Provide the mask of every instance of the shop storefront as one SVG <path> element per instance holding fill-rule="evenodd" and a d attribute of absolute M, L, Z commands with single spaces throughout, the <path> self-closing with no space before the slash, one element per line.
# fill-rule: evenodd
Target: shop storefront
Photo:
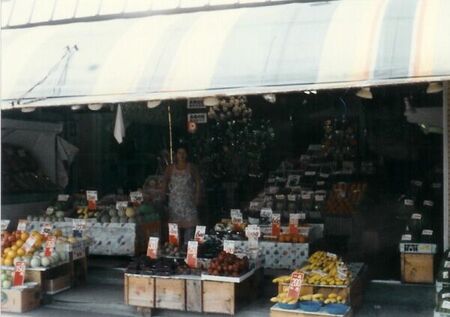
<path fill-rule="evenodd" d="M 86 278 L 89 255 L 131 257 L 124 275 L 124 303 L 142 310 L 160 309 L 234 315 L 243 305 L 262 297 L 265 275 L 273 275 L 274 293 L 266 313 L 278 317 L 334 314 L 349 317 L 363 305 L 363 292 L 368 279 L 390 279 L 410 283 L 437 283 L 437 309 L 445 313 L 445 289 L 449 280 L 444 251 L 448 248 L 448 108 L 450 69 L 450 44 L 444 40 L 449 24 L 443 12 L 450 7 L 445 1 L 395 1 L 365 2 L 350 0 L 321 3 L 297 3 L 192 12 L 145 17 L 8 29 L 3 34 L 2 102 L 2 229 L 10 233 L 2 233 L 2 282 L 10 297 L 45 296 L 63 292 Z M 199 220 L 186 240 L 184 226 L 167 219 L 169 206 L 164 188 L 166 166 L 175 161 L 180 143 L 189 149 L 189 156 L 199 169 Z M 2 306 L 2 310 L 25 311 L 40 305 L 37 300 L 27 307 Z M 8 289 L 24 280 L 27 287 Z M 24 266 L 26 279 L 17 281 Z"/>

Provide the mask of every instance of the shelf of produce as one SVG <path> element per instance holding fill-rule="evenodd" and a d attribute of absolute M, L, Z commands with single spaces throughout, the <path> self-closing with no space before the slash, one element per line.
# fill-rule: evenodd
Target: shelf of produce
<path fill-rule="evenodd" d="M 230 283 L 241 283 L 252 276 L 255 273 L 256 269 L 253 269 L 248 272 L 238 277 L 223 276 L 215 275 L 202 274 L 200 278 L 204 281 L 212 281 Z"/>
<path fill-rule="evenodd" d="M 353 316 L 353 312 L 351 308 L 347 310 L 348 311 L 344 314 L 340 315 L 332 314 L 328 313 L 322 309 L 320 311 L 316 312 L 309 312 L 298 309 L 291 310 L 289 309 L 283 309 L 278 306 L 278 304 L 276 304 L 270 308 L 270 317 L 324 317 L 328 316 L 333 317 L 349 317 Z"/>
<path fill-rule="evenodd" d="M 340 286 L 334 285 L 315 285 L 303 284 L 301 288 L 301 295 L 315 294 L 320 293 L 326 296 L 331 293 L 334 293 L 340 296 L 344 297 L 348 299 L 350 305 L 354 308 L 358 308 L 362 306 L 363 294 L 363 288 L 365 267 L 364 263 L 349 263 L 348 266 L 349 270 L 352 274 L 352 278 L 349 285 L 344 285 Z M 289 283 L 279 283 L 278 288 L 278 292 L 281 293 L 288 290 Z"/>

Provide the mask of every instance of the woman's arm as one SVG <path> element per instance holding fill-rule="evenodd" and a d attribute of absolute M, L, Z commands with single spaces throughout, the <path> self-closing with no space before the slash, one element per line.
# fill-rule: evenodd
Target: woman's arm
<path fill-rule="evenodd" d="M 166 199 L 167 191 L 168 193 L 168 188 L 170 180 L 171 172 L 171 165 L 167 166 L 164 174 L 162 186 L 163 194 L 164 201 Z"/>

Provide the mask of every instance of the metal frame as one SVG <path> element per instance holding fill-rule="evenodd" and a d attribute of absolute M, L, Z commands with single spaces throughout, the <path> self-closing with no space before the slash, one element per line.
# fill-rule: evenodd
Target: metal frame
<path fill-rule="evenodd" d="M 448 96 L 450 87 L 449 86 L 449 81 L 444 82 L 443 97 L 443 156 L 443 196 L 444 194 L 443 203 L 443 240 L 444 238 L 443 245 L 444 250 L 448 249 L 449 245 L 449 214 L 448 210 L 449 204 L 449 153 L 448 144 L 449 140 L 448 121 L 448 111 L 449 103 Z"/>

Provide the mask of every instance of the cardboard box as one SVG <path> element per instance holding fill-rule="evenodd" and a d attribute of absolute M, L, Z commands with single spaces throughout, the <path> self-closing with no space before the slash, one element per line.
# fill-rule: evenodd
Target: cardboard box
<path fill-rule="evenodd" d="M 71 284 L 70 274 L 68 274 L 52 279 L 46 280 L 45 283 L 46 283 L 45 287 L 46 293 L 52 295 L 68 289 L 70 288 Z"/>
<path fill-rule="evenodd" d="M 30 311 L 40 306 L 41 289 L 39 285 L 29 288 L 25 288 L 21 289 L 17 288 L 7 289 L 1 289 L 1 312 L 11 312 L 20 313 Z"/>
<path fill-rule="evenodd" d="M 434 254 L 421 254 L 401 253 L 401 269 L 402 281 L 406 283 L 434 283 Z"/>

